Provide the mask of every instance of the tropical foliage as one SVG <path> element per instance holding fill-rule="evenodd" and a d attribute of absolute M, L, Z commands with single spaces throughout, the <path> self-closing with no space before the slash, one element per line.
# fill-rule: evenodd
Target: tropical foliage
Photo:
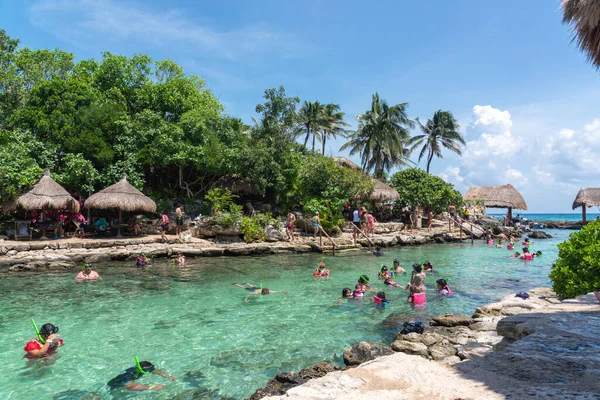
<path fill-rule="evenodd" d="M 591 292 L 600 290 L 600 257 L 597 256 L 600 252 L 600 221 L 596 220 L 585 225 L 580 231 L 571 234 L 569 240 L 558 245 L 559 251 L 558 259 L 553 265 L 549 276 L 553 282 L 553 289 L 560 296 L 567 298 L 571 298 Z"/>
<path fill-rule="evenodd" d="M 390 180 L 390 185 L 396 189 L 400 195 L 400 199 L 396 203 L 401 207 L 408 207 L 412 209 L 418 206 L 431 208 L 433 213 L 439 213 L 446 210 L 449 205 L 453 204 L 457 207 L 462 206 L 463 201 L 462 196 L 452 185 L 447 183 L 439 177 L 432 175 L 421 169 L 413 168 L 408 168 L 393 175 Z"/>
<path fill-rule="evenodd" d="M 412 137 L 410 141 L 412 145 L 411 152 L 422 145 L 418 159 L 419 162 L 426 154 L 427 159 L 426 172 L 429 173 L 432 160 L 434 156 L 442 159 L 442 148 L 445 148 L 459 155 L 462 155 L 461 145 L 465 144 L 462 134 L 458 131 L 459 125 L 451 112 L 439 110 L 434 113 L 433 119 L 429 119 L 424 126 L 417 117 L 417 122 L 423 134 Z"/>
<path fill-rule="evenodd" d="M 409 103 L 401 103 L 390 107 L 386 101 L 380 99 L 378 93 L 374 93 L 372 101 L 371 109 L 357 117 L 359 124 L 358 128 L 350 137 L 350 141 L 343 145 L 341 150 L 350 149 L 350 155 L 360 154 L 362 167 L 365 171 L 372 171 L 376 177 L 381 177 L 393 167 L 407 165 L 410 152 L 408 146 L 410 138 L 408 128 L 414 127 L 414 122 L 407 117 L 406 110 Z"/>

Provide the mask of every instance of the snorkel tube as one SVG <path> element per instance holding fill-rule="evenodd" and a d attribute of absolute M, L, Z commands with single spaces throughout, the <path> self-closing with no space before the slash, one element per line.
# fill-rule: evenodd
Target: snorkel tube
<path fill-rule="evenodd" d="M 363 280 L 367 285 L 369 284 L 369 280 L 366 278 L 361 274 L 359 274 L 359 278 Z"/>
<path fill-rule="evenodd" d="M 138 373 L 143 375 L 149 373 L 145 371 L 144 371 L 140 364 L 139 360 L 137 356 L 134 356 L 135 366 L 136 364 L 136 370 Z"/>
<path fill-rule="evenodd" d="M 31 320 L 33 326 L 35 330 L 39 341 L 43 344 L 47 343 L 46 342 L 42 337 L 38 328 L 33 318 Z"/>

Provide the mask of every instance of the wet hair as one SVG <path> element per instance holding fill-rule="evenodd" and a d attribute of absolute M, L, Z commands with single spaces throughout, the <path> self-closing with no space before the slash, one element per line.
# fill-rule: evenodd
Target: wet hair
<path fill-rule="evenodd" d="M 421 273 L 422 271 L 422 266 L 420 264 L 414 263 L 412 266 L 414 270 L 418 273 Z"/>
<path fill-rule="evenodd" d="M 387 301 L 385 292 L 381 291 L 376 294 L 377 298 L 378 297 L 383 301 Z"/>
<path fill-rule="evenodd" d="M 428 267 L 432 267 L 432 265 L 430 261 L 426 261 L 423 265 Z"/>
<path fill-rule="evenodd" d="M 147 361 L 141 361 L 140 364 L 141 367 L 144 372 L 151 372 L 155 370 L 155 368 L 153 364 L 151 362 Z"/>
<path fill-rule="evenodd" d="M 380 270 L 381 272 L 386 271 L 388 271 L 388 267 L 384 265 L 382 265 Z"/>
<path fill-rule="evenodd" d="M 268 288 L 262 288 L 261 293 L 262 295 L 266 295 L 270 294 L 270 292 Z"/>
<path fill-rule="evenodd" d="M 369 282 L 370 281 L 368 276 L 366 275 L 360 275 L 358 282 L 361 283 L 368 284 Z"/>
<path fill-rule="evenodd" d="M 342 291 L 342 297 L 348 297 L 352 295 L 352 290 L 349 288 L 344 288 Z"/>
<path fill-rule="evenodd" d="M 394 259 L 393 262 L 395 264 L 400 264 L 398 260 L 396 259 Z"/>
<path fill-rule="evenodd" d="M 355 287 L 356 290 L 358 290 L 362 289 L 362 285 L 360 284 L 356 284 Z"/>
<path fill-rule="evenodd" d="M 40 334 L 43 336 L 49 336 L 49 335 L 57 333 L 59 330 L 59 328 L 50 323 L 45 323 L 40 330 Z"/>
<path fill-rule="evenodd" d="M 523 250 L 523 253 L 529 253 L 529 251 L 528 247 L 525 247 L 521 250 Z"/>
<path fill-rule="evenodd" d="M 446 287 L 447 285 L 447 283 L 445 279 L 441 278 L 436 281 L 437 284 L 443 287 Z"/>

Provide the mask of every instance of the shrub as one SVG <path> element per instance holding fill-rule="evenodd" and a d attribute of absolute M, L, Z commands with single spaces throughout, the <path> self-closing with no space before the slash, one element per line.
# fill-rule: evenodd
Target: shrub
<path fill-rule="evenodd" d="M 232 201 L 238 196 L 233 195 L 229 189 L 213 188 L 207 192 L 204 199 L 211 204 L 211 213 L 215 215 L 220 212 L 226 212 L 227 210 L 231 210 L 231 206 L 236 204 Z"/>
<path fill-rule="evenodd" d="M 265 228 L 269 225 L 275 225 L 277 221 L 273 218 L 270 213 L 260 214 L 262 213 L 258 213 L 250 217 L 246 216 L 243 217 L 240 227 L 240 233 L 244 235 L 244 239 L 246 243 L 250 243 L 254 241 L 263 241 L 266 239 Z"/>
<path fill-rule="evenodd" d="M 237 226 L 242 220 L 242 214 L 243 206 L 232 203 L 229 206 L 229 212 L 218 212 L 213 218 L 217 225 L 226 228 Z"/>
<path fill-rule="evenodd" d="M 558 295 L 567 298 L 572 298 L 593 291 L 600 289 L 600 221 L 594 221 L 582 227 L 581 231 L 571 234 L 569 240 L 558 245 L 559 251 L 559 255 L 549 275 L 553 282 L 553 288 Z"/>

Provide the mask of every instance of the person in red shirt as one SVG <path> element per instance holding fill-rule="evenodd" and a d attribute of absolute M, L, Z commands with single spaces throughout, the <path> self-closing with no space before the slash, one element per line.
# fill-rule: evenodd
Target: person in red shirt
<path fill-rule="evenodd" d="M 45 357 L 55 352 L 56 349 L 64 344 L 62 339 L 57 334 L 59 328 L 50 323 L 48 323 L 43 325 L 40 330 L 40 334 L 45 343 L 42 343 L 39 339 L 35 339 L 27 343 L 23 350 L 27 352 L 26 357 L 31 358 L 38 358 Z"/>

